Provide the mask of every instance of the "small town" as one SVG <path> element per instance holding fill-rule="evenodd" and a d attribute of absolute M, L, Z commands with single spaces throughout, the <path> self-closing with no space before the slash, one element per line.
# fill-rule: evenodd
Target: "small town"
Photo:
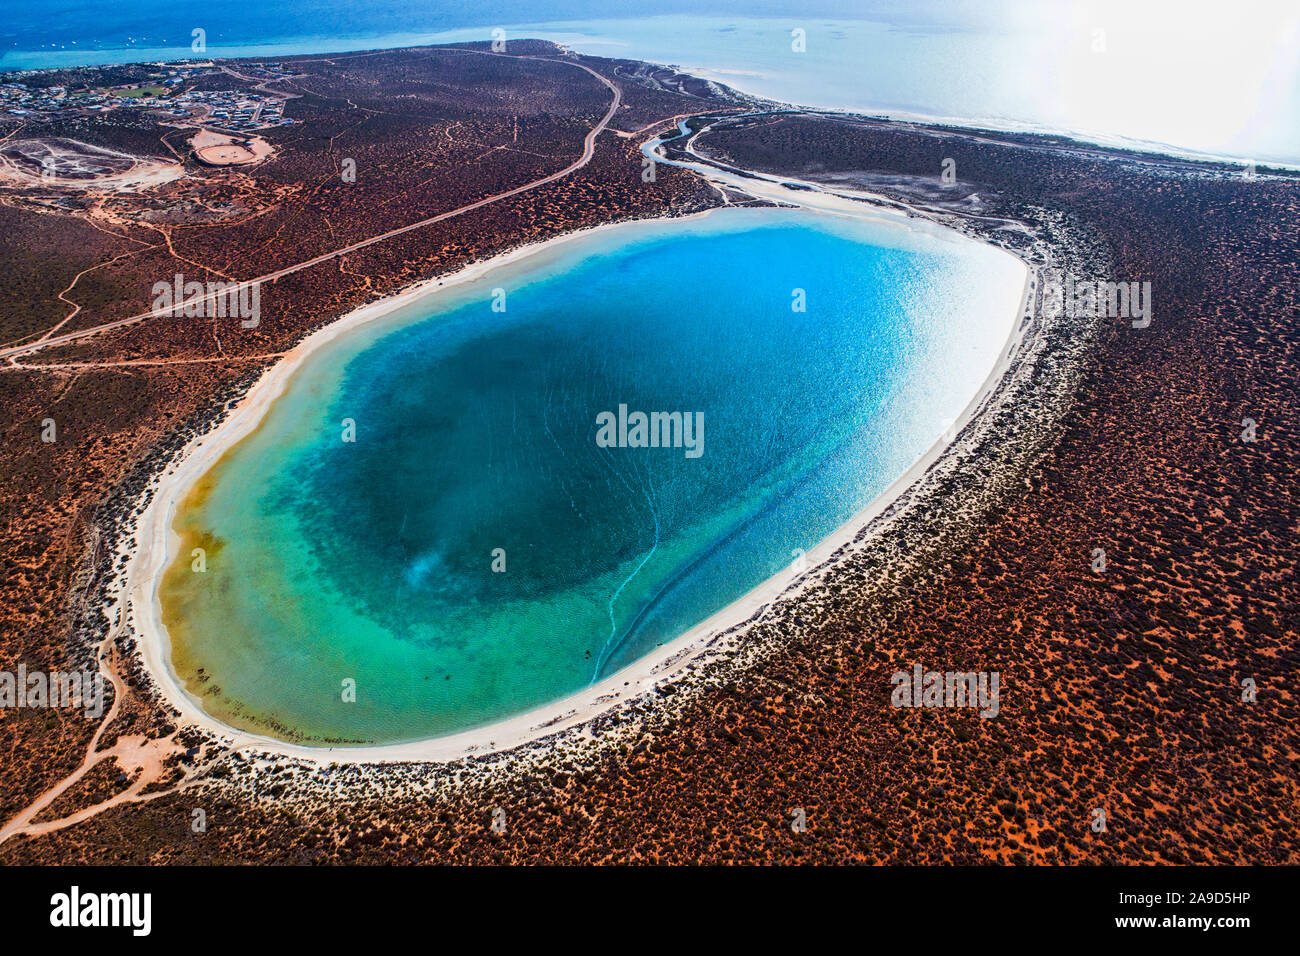
<path fill-rule="evenodd" d="M 140 110 L 165 114 L 185 122 L 197 122 L 223 130 L 246 132 L 290 124 L 294 121 L 283 116 L 285 97 L 248 90 L 200 90 L 187 87 L 200 77 L 219 75 L 222 71 L 210 62 L 193 64 L 158 64 L 158 75 L 145 83 L 114 87 L 68 86 L 46 86 L 25 82 L 41 71 L 25 71 L 8 74 L 9 80 L 0 85 L 0 110 L 12 116 L 45 119 L 74 115 L 91 116 L 117 110 Z M 274 64 L 253 64 L 250 69 L 255 78 L 263 82 L 293 75 Z"/>

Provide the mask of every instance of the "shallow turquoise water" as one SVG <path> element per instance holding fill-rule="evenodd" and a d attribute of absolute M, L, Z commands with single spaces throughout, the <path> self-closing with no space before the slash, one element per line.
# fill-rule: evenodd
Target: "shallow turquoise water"
<path fill-rule="evenodd" d="M 395 742 L 465 729 L 555 700 L 619 669 L 739 598 L 863 508 L 928 448 L 975 393 L 1007 339 L 1024 270 L 1007 256 L 974 244 L 800 211 L 730 210 L 687 222 L 643 224 L 589 236 L 439 295 L 392 321 L 361 329 L 312 355 L 255 434 L 234 449 L 211 474 L 206 495 L 182 510 L 177 526 L 189 539 L 161 595 L 177 670 L 212 713 L 239 725 L 300 739 Z M 698 458 L 678 448 L 600 447 L 596 417 L 622 405 L 630 410 L 699 413 L 705 425 Z M 209 553 L 206 573 L 190 571 L 190 546 L 201 538 Z M 344 680 L 356 680 L 356 702 L 343 701 Z M 355 441 L 344 441 L 345 420 L 355 423 Z M 799 289 L 807 311 L 793 309 Z"/>

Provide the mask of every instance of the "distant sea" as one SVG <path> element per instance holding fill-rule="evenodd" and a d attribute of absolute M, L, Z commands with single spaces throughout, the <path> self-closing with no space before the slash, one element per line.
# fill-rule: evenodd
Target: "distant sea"
<path fill-rule="evenodd" d="M 1070 133 L 1092 141 L 1243 160 L 1300 165 L 1300 3 L 1238 0 L 1228 8 L 1196 0 L 1113 0 L 1071 4 L 1023 0 L 814 0 L 810 3 L 769 0 L 666 0 L 610 4 L 607 0 L 487 0 L 480 2 L 404 0 L 141 0 L 131 3 L 56 0 L 38 4 L 7 3 L 0 29 L 0 70 L 190 58 L 192 30 L 204 29 L 208 56 L 272 56 L 487 39 L 498 26 L 509 36 L 557 39 L 583 52 L 671 63 L 755 94 L 804 105 L 1023 130 Z"/>

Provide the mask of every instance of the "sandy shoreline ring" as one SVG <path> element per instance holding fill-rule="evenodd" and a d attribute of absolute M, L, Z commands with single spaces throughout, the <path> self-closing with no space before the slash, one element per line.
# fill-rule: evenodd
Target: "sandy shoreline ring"
<path fill-rule="evenodd" d="M 560 699 L 506 719 L 456 733 L 404 743 L 353 746 L 299 745 L 232 727 L 207 713 L 177 677 L 170 662 L 170 640 L 162 624 L 159 591 L 162 573 L 182 542 L 172 527 L 178 503 L 226 451 L 255 430 L 305 358 L 330 341 L 447 288 L 474 281 L 503 266 L 592 234 L 673 220 L 668 217 L 601 224 L 514 249 L 441 278 L 424 280 L 402 291 L 360 307 L 308 336 L 263 375 L 214 430 L 195 439 L 160 476 L 128 542 L 128 563 L 117 587 L 117 606 L 134 624 L 146 670 L 155 679 L 165 700 L 181 713 L 180 723 L 198 726 L 216 734 L 233 749 L 249 749 L 321 763 L 447 762 L 506 751 L 580 726 L 653 689 L 661 681 L 679 675 L 714 646 L 722 634 L 746 623 L 779 598 L 790 596 L 811 581 L 837 550 L 851 542 L 937 461 L 951 441 L 980 409 L 1010 368 L 1024 331 L 1025 304 L 1033 286 L 1035 271 L 1021 256 L 928 219 L 917 220 L 895 210 L 872 207 L 841 197 L 786 189 L 773 182 L 787 204 L 885 222 L 902 228 L 937 232 L 950 240 L 980 242 L 1015 260 L 1026 271 L 1019 305 L 1009 334 L 991 371 L 949 431 L 880 495 L 807 553 L 804 570 L 790 566 L 660 648 L 599 682 Z M 677 219 L 700 218 L 717 210 L 712 209 Z M 709 169 L 709 179 L 729 178 Z M 755 182 L 745 181 L 752 193 Z"/>

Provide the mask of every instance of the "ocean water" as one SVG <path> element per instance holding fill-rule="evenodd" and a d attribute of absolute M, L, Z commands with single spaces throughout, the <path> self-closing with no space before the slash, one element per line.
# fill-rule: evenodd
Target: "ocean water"
<path fill-rule="evenodd" d="M 1025 273 L 1020 263 L 988 247 L 931 233 L 795 210 L 726 210 L 688 221 L 638 224 L 575 239 L 340 338 L 310 356 L 256 432 L 230 451 L 181 506 L 175 526 L 185 540 L 159 592 L 176 672 L 209 712 L 235 725 L 300 741 L 399 742 L 462 730 L 528 710 L 584 688 L 671 640 L 783 569 L 873 500 L 938 438 L 984 382 L 1012 328 Z M 698 457 L 683 447 L 603 447 L 598 440 L 600 414 L 633 411 L 684 412 L 704 419 Z M 192 570 L 195 547 L 206 550 L 206 571 Z M 355 681 L 356 702 L 343 702 L 346 680 Z"/>
<path fill-rule="evenodd" d="M 961 0 L 662 0 L 613 4 L 588 0 L 488 0 L 475 4 L 438 0 L 139 0 L 135 4 L 55 0 L 41 4 L 7 3 L 0 29 L 0 70 L 191 57 L 192 30 L 205 29 L 209 56 L 267 56 L 488 39 L 495 26 L 509 36 L 556 39 L 584 52 L 672 63 L 753 93 L 803 105 L 983 124 L 1001 128 L 1069 132 L 1097 142 L 1300 165 L 1300 6 L 1292 0 L 1240 0 L 1228 10 L 1210 0 L 1092 0 L 1075 3 Z M 803 51 L 794 50 L 794 30 L 803 30 Z"/>

